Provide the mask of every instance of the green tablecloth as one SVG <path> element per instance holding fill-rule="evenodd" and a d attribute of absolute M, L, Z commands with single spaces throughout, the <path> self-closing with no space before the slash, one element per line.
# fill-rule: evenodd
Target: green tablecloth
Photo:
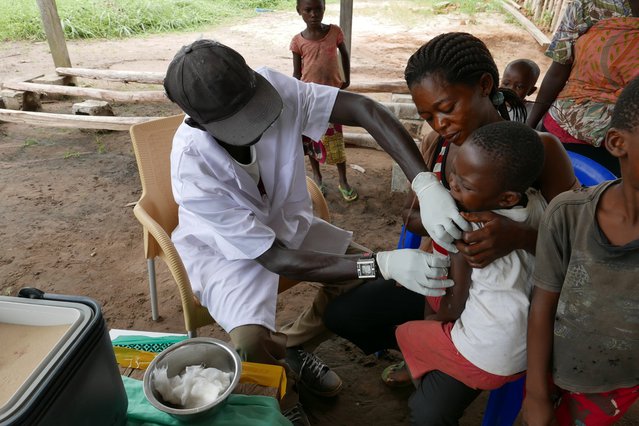
<path fill-rule="evenodd" d="M 196 426 L 204 425 L 227 426 L 290 426 L 291 424 L 280 412 L 278 403 L 274 398 L 263 396 L 254 396 L 231 394 L 226 403 L 218 412 L 208 417 L 188 422 L 189 425 Z M 124 383 L 128 399 L 128 408 L 127 413 L 129 426 L 176 425 L 185 425 L 176 419 L 152 406 L 144 396 L 142 381 L 123 376 L 122 379 Z"/>

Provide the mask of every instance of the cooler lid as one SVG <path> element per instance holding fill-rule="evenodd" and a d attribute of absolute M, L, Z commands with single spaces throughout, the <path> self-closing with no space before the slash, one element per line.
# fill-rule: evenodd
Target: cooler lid
<path fill-rule="evenodd" d="M 50 372 L 68 352 L 68 348 L 82 333 L 93 316 L 93 310 L 87 305 L 80 303 L 0 296 L 0 339 L 3 343 L 0 356 L 0 422 L 9 418 L 32 394 L 46 379 Z"/>

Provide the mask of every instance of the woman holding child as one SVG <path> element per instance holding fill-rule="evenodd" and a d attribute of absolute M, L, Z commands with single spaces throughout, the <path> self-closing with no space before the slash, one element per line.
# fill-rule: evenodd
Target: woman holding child
<path fill-rule="evenodd" d="M 492 56 L 482 41 L 467 33 L 447 33 L 436 37 L 421 47 L 409 60 L 405 73 L 406 80 L 419 114 L 437 133 L 423 143 L 422 152 L 433 173 L 425 173 L 413 181 L 414 197 L 430 201 L 418 203 L 413 200 L 407 214 L 407 226 L 412 232 L 433 237 L 435 251 L 445 254 L 460 251 L 453 257 L 452 280 L 470 280 L 471 268 L 482 268 L 516 250 L 534 253 L 537 232 L 535 227 L 525 222 L 518 222 L 489 211 L 459 214 L 455 203 L 448 191 L 448 179 L 458 152 L 474 131 L 486 125 L 508 120 L 508 108 L 523 110 L 524 106 L 512 91 L 498 89 L 498 71 Z M 407 290 L 393 281 L 379 280 L 359 287 L 335 299 L 327 308 L 325 322 L 328 328 L 355 343 L 367 353 L 388 348 L 397 348 L 396 327 L 408 321 L 424 320 L 425 314 L 442 323 L 455 322 L 463 310 L 468 292 L 456 291 L 457 285 L 442 298 L 429 298 L 428 304 L 423 295 Z M 419 386 L 410 403 L 414 424 L 456 424 L 465 409 L 479 393 L 476 384 L 460 381 L 448 372 L 409 365 Z M 536 184 L 546 202 L 577 184 L 569 159 L 559 141 L 551 135 L 541 133 L 540 137 L 543 148 L 543 167 Z M 492 384 L 493 388 L 516 378 L 519 371 L 508 371 Z M 467 221 L 484 224 L 479 228 L 462 234 L 454 224 L 458 224 L 468 230 Z M 429 344 L 429 336 L 422 336 L 421 343 L 425 351 Z M 433 314 L 431 307 L 442 307 Z"/>

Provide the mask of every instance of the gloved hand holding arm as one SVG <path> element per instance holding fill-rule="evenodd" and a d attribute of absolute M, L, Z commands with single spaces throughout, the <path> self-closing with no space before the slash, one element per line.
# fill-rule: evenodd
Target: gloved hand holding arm
<path fill-rule="evenodd" d="M 454 200 L 448 191 L 444 187 L 434 173 L 430 172 L 420 172 L 413 180 L 411 185 L 418 198 L 420 207 L 420 212 L 422 224 L 432 239 L 443 248 L 452 253 L 456 253 L 458 251 L 453 242 L 462 237 L 462 231 L 471 231 L 472 229 L 470 225 L 460 214 Z"/>
<path fill-rule="evenodd" d="M 418 249 L 401 249 L 399 250 L 378 252 L 376 255 L 377 263 L 381 275 L 387 280 L 392 279 L 399 283 L 410 290 L 425 296 L 441 296 L 445 294 L 445 289 L 454 285 L 452 280 L 447 279 L 447 268 L 450 263 L 449 258 L 428 253 Z"/>

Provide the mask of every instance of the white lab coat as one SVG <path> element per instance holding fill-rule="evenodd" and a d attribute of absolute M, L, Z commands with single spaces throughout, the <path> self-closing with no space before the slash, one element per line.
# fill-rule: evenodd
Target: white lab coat
<path fill-rule="evenodd" d="M 311 200 L 306 189 L 304 160 L 301 138 L 302 134 L 318 141 L 326 130 L 338 90 L 332 87 L 304 83 L 267 68 L 257 69 L 274 87 L 283 99 L 283 112 L 255 145 L 257 160 L 266 195 L 262 197 L 254 181 L 244 169 L 235 162 L 210 134 L 183 124 L 176 131 L 171 156 L 171 172 L 173 193 L 179 208 L 179 224 L 171 236 L 184 263 L 194 292 L 216 321 L 228 332 L 239 325 L 256 324 L 275 330 L 275 311 L 279 276 L 264 268 L 254 260 L 270 248 L 277 237 L 289 248 L 305 248 L 344 254 L 352 234 L 313 217 Z M 305 240 L 312 227 L 313 238 Z"/>

